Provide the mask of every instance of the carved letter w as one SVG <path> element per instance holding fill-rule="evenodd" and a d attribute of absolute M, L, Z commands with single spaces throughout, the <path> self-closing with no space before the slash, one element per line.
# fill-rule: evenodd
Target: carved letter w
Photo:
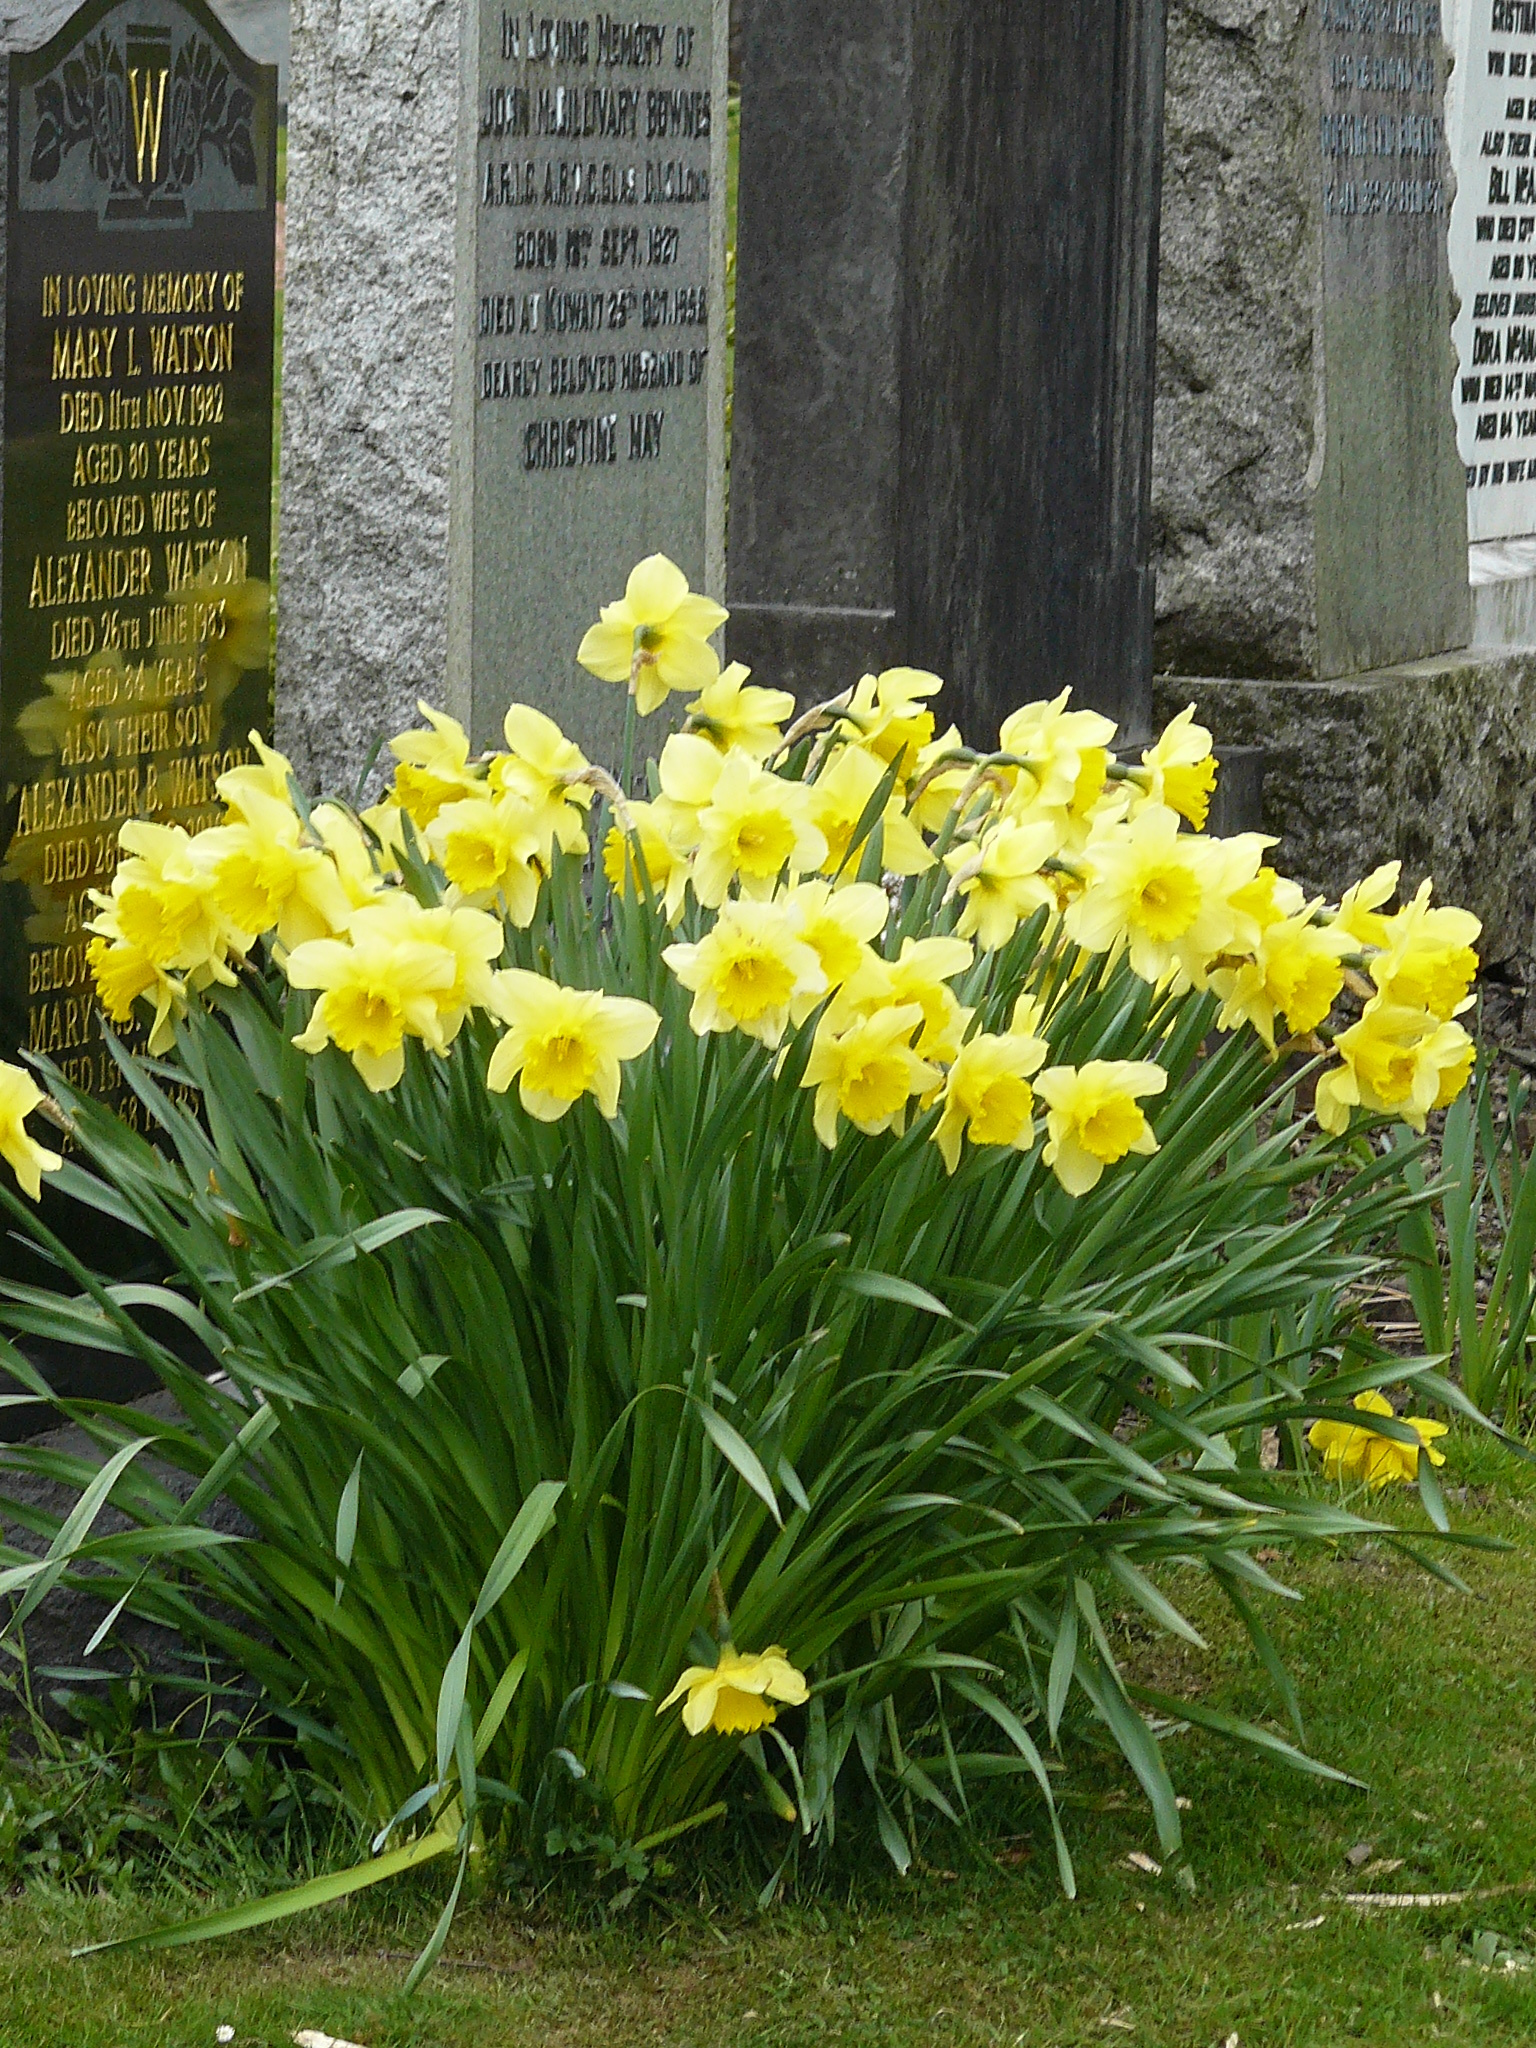
<path fill-rule="evenodd" d="M 141 102 L 139 86 L 140 71 L 135 67 L 129 71 L 130 90 L 139 183 L 145 184 L 145 161 L 148 154 L 150 168 L 149 183 L 158 182 L 167 71 L 162 68 L 157 74 L 145 73 L 145 83 Z M 158 77 L 158 93 L 151 81 Z"/>

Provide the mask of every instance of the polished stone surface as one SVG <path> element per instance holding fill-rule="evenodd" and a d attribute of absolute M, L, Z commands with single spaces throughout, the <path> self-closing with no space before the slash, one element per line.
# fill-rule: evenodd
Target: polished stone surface
<path fill-rule="evenodd" d="M 846 686 L 865 667 L 901 660 L 946 673 L 960 724 L 983 736 L 1020 700 L 1068 684 L 1137 731 L 1148 724 L 1152 587 L 1147 565 L 1155 234 L 1161 128 L 1161 8 L 1145 0 L 1090 0 L 1067 11 L 1019 0 L 836 0 L 750 0 L 742 33 L 742 154 L 730 552 L 731 651 L 808 696 Z"/>

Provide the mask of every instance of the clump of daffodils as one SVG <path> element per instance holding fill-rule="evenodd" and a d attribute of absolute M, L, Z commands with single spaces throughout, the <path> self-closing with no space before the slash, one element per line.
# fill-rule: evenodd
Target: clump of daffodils
<path fill-rule="evenodd" d="M 1014 712 L 987 750 L 938 725 L 939 678 L 898 668 L 800 714 L 793 698 L 721 665 L 710 640 L 726 617 L 662 557 L 651 558 L 583 641 L 579 659 L 598 676 L 629 688 L 641 715 L 690 692 L 685 724 L 660 746 L 646 800 L 632 799 L 541 711 L 514 704 L 498 751 L 477 755 L 457 721 L 423 705 L 424 726 L 393 740 L 393 788 L 361 817 L 334 803 L 305 809 L 288 762 L 253 737 L 255 760 L 219 781 L 225 821 L 200 833 L 129 823 L 111 891 L 96 896 L 91 961 L 103 1009 L 120 1025 L 144 1008 L 152 1053 L 167 1050 L 188 1001 L 234 978 L 259 946 L 314 1003 L 299 1047 L 345 1055 L 375 1092 L 398 1085 L 412 1041 L 441 1059 L 477 1012 L 501 1032 L 484 1078 L 536 1120 L 557 1121 L 588 1095 L 608 1119 L 619 1115 L 623 1067 L 667 1043 L 660 1012 L 636 992 L 565 987 L 521 938 L 547 926 L 556 866 L 569 860 L 656 919 L 692 1032 L 752 1040 L 768 1062 L 806 1033 L 799 1078 L 816 1136 L 825 1147 L 900 1134 L 922 1119 L 944 1173 L 958 1173 L 968 1151 L 1034 1152 L 1074 1198 L 1158 1144 L 1158 1107 L 1169 1077 L 1154 1059 L 1058 1058 L 1052 1028 L 1076 980 L 1119 960 L 1166 1002 L 1212 992 L 1223 1031 L 1251 1030 L 1267 1049 L 1329 1055 L 1315 1092 L 1318 1122 L 1339 1134 L 1357 1110 L 1423 1127 L 1468 1085 L 1475 1047 L 1461 1022 L 1478 968 L 1476 918 L 1433 902 L 1429 883 L 1394 912 L 1398 865 L 1383 866 L 1329 907 L 1270 867 L 1262 834 L 1215 839 L 1203 832 L 1218 771 L 1210 735 L 1187 710 L 1135 761 L 1119 757 L 1113 723 L 1060 697 Z"/>

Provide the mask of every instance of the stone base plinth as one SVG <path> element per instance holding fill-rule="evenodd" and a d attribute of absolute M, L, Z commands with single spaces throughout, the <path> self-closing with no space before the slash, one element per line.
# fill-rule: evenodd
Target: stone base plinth
<path fill-rule="evenodd" d="M 1469 550 L 1469 573 L 1473 610 L 1472 643 L 1475 648 L 1536 647 L 1536 539 L 1527 537 L 1499 542 L 1474 543 Z"/>
<path fill-rule="evenodd" d="M 1490 962 L 1527 955 L 1536 939 L 1536 648 L 1462 651 L 1336 681 L 1306 682 L 1163 677 L 1158 680 L 1157 712 L 1162 721 L 1193 700 L 1221 747 L 1258 746 L 1265 750 L 1264 823 L 1280 842 L 1275 856 L 1283 871 L 1330 900 L 1382 860 L 1401 858 L 1409 886 L 1432 874 L 1440 900 L 1466 905 L 1485 921 L 1484 958 Z"/>

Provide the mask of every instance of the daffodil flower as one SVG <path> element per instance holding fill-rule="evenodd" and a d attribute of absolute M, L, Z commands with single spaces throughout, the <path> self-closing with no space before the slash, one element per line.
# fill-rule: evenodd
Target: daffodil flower
<path fill-rule="evenodd" d="M 827 843 L 813 822 L 809 792 L 804 785 L 775 776 L 744 755 L 736 754 L 724 758 L 708 804 L 698 813 L 699 842 L 692 873 L 694 892 L 704 906 L 718 909 L 735 883 L 745 897 L 771 897 L 786 871 L 792 881 L 819 868 L 827 858 Z"/>
<path fill-rule="evenodd" d="M 1342 1064 L 1325 1072 L 1317 1084 L 1314 1107 L 1321 1128 L 1339 1135 L 1347 1129 L 1353 1107 L 1396 1116 L 1422 1134 L 1429 1112 L 1450 1105 L 1467 1085 L 1476 1059 L 1476 1046 L 1461 1024 L 1443 1022 L 1429 1011 L 1401 1006 L 1379 996 L 1367 1004 L 1361 1018 L 1334 1042 Z"/>
<path fill-rule="evenodd" d="M 1030 1150 L 1035 1142 L 1034 1093 L 1029 1083 L 1050 1055 L 1047 1043 L 1031 1035 L 981 1034 L 967 1041 L 958 1053 L 945 1085 L 943 1114 L 933 1134 L 951 1176 L 957 1170 L 965 1137 L 975 1145 Z"/>
<path fill-rule="evenodd" d="M 421 702 L 418 707 L 430 730 L 408 732 L 390 741 L 390 749 L 398 762 L 393 790 L 395 799 L 420 831 L 429 825 L 444 806 L 483 791 L 482 779 L 469 767 L 469 739 L 459 722 Z"/>
<path fill-rule="evenodd" d="M 790 693 L 753 686 L 748 681 L 751 672 L 742 664 L 732 664 L 688 706 L 688 729 L 705 738 L 722 754 L 737 750 L 760 762 L 775 754 L 782 741 L 782 726 L 795 715 L 796 701 Z"/>
<path fill-rule="evenodd" d="M 593 1094 L 603 1115 L 611 1121 L 618 1113 L 622 1063 L 636 1059 L 653 1043 L 661 1022 L 657 1012 L 644 1002 L 565 987 L 538 974 L 512 968 L 496 974 L 488 1006 L 509 1028 L 491 1056 L 486 1085 L 495 1093 L 505 1093 L 516 1078 L 523 1108 L 538 1120 L 551 1123 L 563 1118 L 583 1094 Z"/>
<path fill-rule="evenodd" d="M 533 920 L 544 875 L 540 862 L 542 844 L 536 816 L 518 794 L 505 794 L 495 798 L 486 795 L 462 799 L 442 808 L 427 829 L 427 842 L 448 880 L 471 902 L 485 907 L 500 898 L 513 925 L 525 930 Z"/>
<path fill-rule="evenodd" d="M 892 905 L 884 890 L 876 884 L 853 884 L 840 890 L 822 879 L 802 883 L 782 899 L 793 929 L 814 951 L 822 967 L 827 990 L 835 990 L 857 977 L 862 969 L 879 958 L 869 950 L 888 925 Z"/>
<path fill-rule="evenodd" d="M 953 878 L 951 886 L 965 901 L 956 932 L 961 939 L 974 937 L 985 951 L 997 951 L 1008 942 L 1022 921 L 1055 904 L 1055 894 L 1042 870 L 1059 849 L 1059 829 L 1048 819 L 1025 824 L 1006 822 L 994 827 L 977 846 L 954 847 L 944 858 Z"/>
<path fill-rule="evenodd" d="M 1067 809 L 1078 797 L 1086 764 L 1095 795 L 1103 782 L 1108 750 L 1116 735 L 1115 722 L 1093 711 L 1069 711 L 1070 689 L 1053 700 L 1026 705 L 1003 722 L 999 736 L 1000 752 L 1029 762 L 1028 770 L 1014 770 L 1013 775 L 1027 778 L 1026 794 L 1043 809 Z"/>
<path fill-rule="evenodd" d="M 39 1145 L 25 1130 L 25 1119 L 48 1098 L 25 1070 L 0 1060 L 0 1154 L 11 1167 L 21 1188 L 35 1203 L 41 1199 L 41 1174 L 57 1171 L 63 1163 L 61 1156 Z"/>
<path fill-rule="evenodd" d="M 697 944 L 673 944 L 662 956 L 680 983 L 695 994 L 689 1022 L 696 1035 L 740 1030 L 774 1050 L 781 1042 L 794 1010 L 806 999 L 818 1000 L 827 993 L 827 980 L 816 951 L 803 939 L 782 903 L 732 900 L 724 905 L 711 931 Z"/>
<path fill-rule="evenodd" d="M 917 1004 L 879 1010 L 837 1032 L 825 1018 L 815 1037 L 801 1086 L 817 1090 L 813 1120 L 818 1137 L 829 1150 L 836 1147 L 840 1118 L 845 1118 L 866 1135 L 904 1131 L 911 1098 L 925 1096 L 943 1085 L 942 1071 L 919 1056 L 910 1042 L 923 1023 L 923 1012 Z"/>
<path fill-rule="evenodd" d="M 694 1737 L 711 1730 L 728 1735 L 749 1735 L 773 1724 L 778 1715 L 770 1700 L 793 1706 L 804 1705 L 810 1694 L 804 1675 L 789 1663 L 783 1649 L 777 1646 L 755 1655 L 738 1652 L 731 1644 L 724 1644 L 715 1667 L 695 1666 L 687 1669 L 657 1711 L 659 1717 L 682 1699 L 684 1728 Z"/>
<path fill-rule="evenodd" d="M 1047 1105 L 1049 1141 L 1042 1156 L 1067 1192 L 1077 1198 L 1098 1186 L 1105 1169 L 1132 1154 L 1151 1155 L 1159 1148 L 1140 1099 L 1164 1093 L 1170 1081 L 1166 1070 L 1154 1062 L 1090 1061 L 1081 1068 L 1054 1067 L 1039 1074 L 1034 1090 Z"/>
<path fill-rule="evenodd" d="M 1142 754 L 1145 794 L 1144 801 L 1169 807 L 1183 817 L 1198 832 L 1205 831 L 1219 766 L 1212 752 L 1212 734 L 1194 721 L 1196 707 L 1192 704 L 1170 722 L 1155 745 Z"/>
<path fill-rule="evenodd" d="M 1467 1007 L 1480 963 L 1475 948 L 1483 927 L 1475 916 L 1456 907 L 1432 905 L 1432 884 L 1426 880 L 1411 903 L 1383 922 L 1382 941 L 1385 949 L 1370 961 L 1369 971 L 1383 997 L 1399 1005 L 1427 1010 L 1447 1023 Z"/>
<path fill-rule="evenodd" d="M 1399 1418 L 1418 1437 L 1418 1444 L 1407 1444 L 1369 1428 L 1329 1421 L 1314 1422 L 1308 1434 L 1308 1444 L 1322 1455 L 1325 1475 L 1329 1480 L 1364 1482 L 1373 1492 L 1396 1483 L 1414 1483 L 1417 1479 L 1421 1452 L 1436 1466 L 1445 1464 L 1445 1455 L 1435 1447 L 1435 1439 L 1448 1434 L 1448 1425 L 1424 1418 L 1407 1416 Z M 1370 1390 L 1356 1395 L 1353 1408 L 1367 1414 L 1394 1417 L 1392 1405 L 1379 1391 Z"/>
<path fill-rule="evenodd" d="M 601 622 L 588 630 L 576 655 L 579 664 L 601 680 L 628 685 L 642 717 L 656 711 L 673 690 L 701 693 L 720 677 L 719 659 L 708 641 L 728 621 L 729 613 L 706 597 L 692 593 L 682 570 L 660 553 L 640 563 L 630 574 L 624 600 L 602 608 Z"/>

